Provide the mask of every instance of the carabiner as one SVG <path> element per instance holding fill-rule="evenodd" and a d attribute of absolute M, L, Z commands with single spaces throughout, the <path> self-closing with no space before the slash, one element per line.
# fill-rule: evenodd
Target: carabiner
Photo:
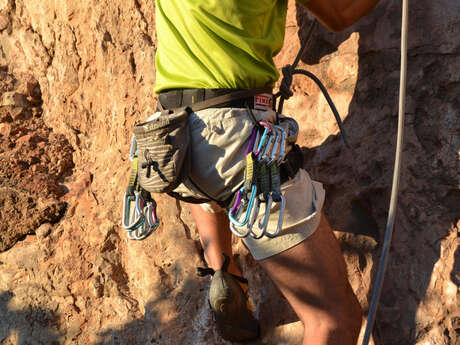
<path fill-rule="evenodd" d="M 134 191 L 134 192 L 136 199 L 135 208 L 136 212 L 140 214 L 144 214 L 143 209 L 144 211 L 145 203 L 146 203 L 140 191 Z M 141 204 L 142 201 L 142 206 Z"/>
<path fill-rule="evenodd" d="M 131 203 L 134 202 L 137 204 L 139 195 L 137 191 L 134 196 L 129 194 L 125 192 L 123 200 L 123 206 L 122 225 L 125 230 L 130 231 L 134 230 L 141 226 L 144 220 L 144 216 L 142 212 L 138 212 L 137 206 L 131 209 Z"/>
<path fill-rule="evenodd" d="M 239 227 L 242 227 L 246 225 L 249 219 L 249 216 L 251 212 L 257 193 L 257 187 L 254 183 L 252 186 L 251 193 L 249 200 L 249 202 L 244 220 L 241 222 L 233 217 L 233 213 L 231 211 L 229 214 L 229 219 L 231 223 Z M 242 207 L 243 205 L 239 206 Z"/>
<path fill-rule="evenodd" d="M 146 218 L 146 222 L 147 224 L 152 230 L 153 231 L 157 229 L 159 225 L 159 219 L 156 213 L 156 203 L 152 198 L 152 200 L 148 202 L 146 207 L 144 209 L 144 214 Z"/>
<path fill-rule="evenodd" d="M 261 138 L 260 133 L 257 129 L 256 137 L 253 144 L 252 151 L 256 157 L 257 148 Z"/>
<path fill-rule="evenodd" d="M 277 158 L 276 158 L 278 150 L 278 146 L 280 143 L 281 138 L 281 134 L 277 131 L 275 130 L 272 132 L 276 132 L 276 134 L 271 152 L 270 159 L 268 160 L 268 164 L 270 164 L 276 160 L 277 161 L 279 157 Z"/>
<path fill-rule="evenodd" d="M 282 126 L 277 126 L 277 125 L 274 127 L 281 131 L 281 144 L 280 148 L 279 157 L 277 161 L 277 164 L 280 165 L 284 159 L 286 154 L 285 149 L 286 136 L 287 136 L 286 132 Z"/>
<path fill-rule="evenodd" d="M 285 206 L 285 200 L 284 196 L 280 193 L 272 193 L 272 197 L 273 201 L 277 202 L 281 201 L 279 218 L 278 219 L 277 227 L 274 233 L 265 232 L 265 235 L 270 238 L 274 238 L 278 235 L 282 228 L 284 214 Z"/>
<path fill-rule="evenodd" d="M 229 214 L 235 214 L 235 210 L 236 212 L 239 207 L 240 207 L 242 198 L 242 189 L 239 189 L 237 193 L 235 198 L 234 201 L 233 205 L 230 207 Z"/>
<path fill-rule="evenodd" d="M 145 222 L 144 222 L 141 227 L 138 228 L 130 231 L 128 231 L 127 236 L 130 240 L 142 240 L 146 238 L 152 231 L 148 226 L 147 227 Z"/>
<path fill-rule="evenodd" d="M 247 237 L 250 232 L 250 230 L 244 231 L 246 232 L 240 232 L 237 228 L 236 230 L 236 225 L 231 222 L 230 223 L 230 229 L 234 235 L 240 238 L 242 238 Z M 241 216 L 243 209 L 243 205 L 240 205 L 240 206 L 237 211 L 236 216 L 236 218 L 240 219 L 238 218 Z M 230 215 L 229 213 L 229 217 L 230 219 Z"/>
<path fill-rule="evenodd" d="M 249 220 L 247 224 L 247 228 L 251 233 L 253 225 L 258 215 L 259 211 L 259 199 L 256 195 L 254 202 L 254 204 L 251 210 L 247 210 L 250 211 L 250 215 Z"/>
<path fill-rule="evenodd" d="M 269 138 L 264 150 L 263 154 L 262 154 L 258 157 L 258 161 L 268 161 L 268 157 L 270 154 L 270 148 L 272 147 L 272 143 L 274 139 L 273 133 Z"/>
<path fill-rule="evenodd" d="M 246 150 L 246 155 L 251 152 L 252 152 L 255 145 L 255 142 L 258 136 L 259 131 L 258 130 L 256 127 L 254 127 Z"/>
<path fill-rule="evenodd" d="M 254 152 L 256 156 L 259 155 L 262 150 L 265 146 L 265 143 L 267 139 L 267 137 L 271 131 L 272 130 L 269 124 L 265 122 L 260 122 L 265 128 L 259 143 L 256 151 Z"/>
<path fill-rule="evenodd" d="M 251 236 L 255 239 L 259 239 L 263 237 L 266 232 L 267 227 L 271 209 L 272 199 L 271 195 L 267 195 L 267 200 L 263 203 L 266 203 L 266 208 L 264 216 L 264 218 L 259 221 L 258 224 L 258 228 L 261 232 L 257 235 L 253 232 L 251 232 Z"/>
<path fill-rule="evenodd" d="M 143 222 L 139 226 L 129 229 L 127 234 L 129 239 L 136 240 L 142 240 L 149 236 L 150 234 L 158 228 L 159 224 L 159 220 L 156 214 L 156 204 L 154 200 L 150 198 L 146 203 L 142 210 Z M 138 212 L 140 203 L 139 199 L 145 202 L 145 200 L 140 196 L 140 192 L 139 195 L 135 212 Z"/>
<path fill-rule="evenodd" d="M 132 162 L 137 155 L 137 143 L 134 136 L 132 136 L 130 149 L 129 154 L 129 158 Z"/>

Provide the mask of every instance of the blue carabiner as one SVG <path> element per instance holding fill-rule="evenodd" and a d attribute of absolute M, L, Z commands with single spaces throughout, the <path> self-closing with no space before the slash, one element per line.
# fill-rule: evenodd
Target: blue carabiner
<path fill-rule="evenodd" d="M 254 204 L 251 210 L 247 210 L 250 211 L 249 222 L 248 220 L 247 227 L 247 231 L 248 229 L 250 233 L 252 230 L 253 225 L 258 215 L 259 211 L 259 199 L 256 195 L 254 202 Z"/>
<path fill-rule="evenodd" d="M 249 199 L 249 203 L 247 209 L 245 217 L 245 219 L 241 222 L 234 218 L 232 212 L 229 213 L 229 219 L 231 223 L 239 227 L 242 227 L 246 225 L 249 219 L 249 216 L 251 212 L 257 192 L 257 187 L 254 183 L 251 189 L 251 194 Z"/>
<path fill-rule="evenodd" d="M 248 237 L 247 236 L 250 231 L 242 232 L 241 233 L 231 221 L 229 225 L 230 227 L 230 229 L 234 235 L 240 238 Z M 237 210 L 236 217 L 239 219 L 243 210 L 243 205 L 241 204 L 238 208 Z"/>
<path fill-rule="evenodd" d="M 268 134 L 271 132 L 271 127 L 267 124 L 263 126 L 265 127 L 265 128 L 259 143 L 257 147 L 257 151 L 253 153 L 255 153 L 255 155 L 259 155 L 264 147 L 265 147 L 265 143 L 267 139 Z"/>

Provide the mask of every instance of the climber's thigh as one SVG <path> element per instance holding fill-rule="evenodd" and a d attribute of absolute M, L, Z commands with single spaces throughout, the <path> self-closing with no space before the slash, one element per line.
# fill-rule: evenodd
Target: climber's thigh
<path fill-rule="evenodd" d="M 313 328 L 321 324 L 340 322 L 340 320 L 354 311 L 356 315 L 360 315 L 360 309 L 347 278 L 346 266 L 338 242 L 333 233 L 329 224 L 323 214 L 317 230 L 303 242 L 289 249 L 269 258 L 260 261 L 260 263 L 291 305 L 305 326 Z"/>

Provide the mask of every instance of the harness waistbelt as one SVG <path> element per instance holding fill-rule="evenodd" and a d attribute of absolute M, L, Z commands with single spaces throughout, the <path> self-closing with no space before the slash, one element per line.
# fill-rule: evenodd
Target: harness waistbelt
<path fill-rule="evenodd" d="M 185 106 L 192 106 L 197 103 L 203 102 L 220 96 L 233 94 L 251 90 L 239 89 L 176 89 L 160 93 L 159 98 L 159 102 L 163 108 L 170 109 L 179 108 Z M 256 109 L 263 110 L 272 109 L 273 105 L 273 96 L 271 87 L 264 89 L 260 89 L 260 93 L 246 97 L 227 101 L 219 104 L 213 105 L 214 108 L 222 108 L 226 107 L 237 108 L 244 108 L 248 107 L 252 109 Z"/>

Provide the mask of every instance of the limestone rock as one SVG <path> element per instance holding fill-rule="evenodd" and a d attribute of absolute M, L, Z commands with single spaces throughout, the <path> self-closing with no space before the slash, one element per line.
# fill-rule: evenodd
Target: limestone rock
<path fill-rule="evenodd" d="M 211 345 L 228 344 L 217 335 L 206 299 L 209 280 L 195 277 L 195 267 L 204 264 L 198 236 L 187 206 L 163 195 L 157 199 L 161 227 L 144 242 L 128 241 L 120 224 L 122 197 L 130 174 L 128 154 L 132 125 L 145 119 L 156 108 L 154 61 L 155 48 L 154 1 L 0 0 L 0 259 L 0 344 L 106 344 Z M 459 222 L 460 189 L 459 136 L 460 25 L 458 0 L 422 1 L 410 3 L 406 133 L 400 194 L 391 257 L 375 328 L 375 344 L 456 344 L 460 341 L 459 288 L 460 277 Z M 294 96 L 285 103 L 284 112 L 296 118 L 302 128 L 298 138 L 305 157 L 305 167 L 327 190 L 325 212 L 336 231 L 346 258 L 350 281 L 362 305 L 367 310 L 383 238 L 391 186 L 395 142 L 399 73 L 400 1 L 382 1 L 371 14 L 343 33 L 332 33 L 318 26 L 298 68 L 307 68 L 325 84 L 339 111 L 352 149 L 346 149 L 326 100 L 311 80 L 295 76 L 293 84 Z M 249 282 L 249 297 L 262 324 L 262 345 L 299 344 L 303 326 L 273 284 L 240 242 L 234 241 L 234 253 Z M 278 68 L 292 62 L 313 18 L 291 0 L 289 8 L 285 47 L 276 58 Z"/>

